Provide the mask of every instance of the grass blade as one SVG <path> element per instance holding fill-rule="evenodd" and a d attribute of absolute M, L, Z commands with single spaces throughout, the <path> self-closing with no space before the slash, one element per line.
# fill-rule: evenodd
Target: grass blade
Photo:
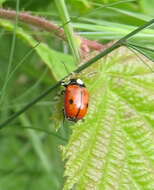
<path fill-rule="evenodd" d="M 63 23 L 65 32 L 70 46 L 72 52 L 75 59 L 76 64 L 77 64 L 81 61 L 80 60 L 79 47 L 78 49 L 79 45 L 77 39 L 76 40 L 74 33 L 73 35 L 73 30 L 72 26 L 70 22 L 69 14 L 66 7 L 65 2 L 64 0 L 58 0 L 60 1 L 55 1 L 56 4 L 59 11 L 59 14 Z"/>

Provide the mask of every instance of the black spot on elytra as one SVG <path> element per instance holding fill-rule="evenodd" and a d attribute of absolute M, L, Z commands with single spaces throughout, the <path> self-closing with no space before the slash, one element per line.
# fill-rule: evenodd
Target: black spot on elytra
<path fill-rule="evenodd" d="M 89 105 L 88 106 L 88 102 L 86 105 L 87 109 Z"/>
<path fill-rule="evenodd" d="M 71 104 L 73 104 L 73 99 L 70 99 L 69 102 Z"/>

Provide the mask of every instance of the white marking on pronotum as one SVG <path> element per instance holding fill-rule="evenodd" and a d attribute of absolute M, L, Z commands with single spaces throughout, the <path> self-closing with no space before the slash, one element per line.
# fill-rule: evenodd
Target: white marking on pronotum
<path fill-rule="evenodd" d="M 83 85 L 84 84 L 82 80 L 81 79 L 77 79 L 76 82 L 81 85 Z"/>

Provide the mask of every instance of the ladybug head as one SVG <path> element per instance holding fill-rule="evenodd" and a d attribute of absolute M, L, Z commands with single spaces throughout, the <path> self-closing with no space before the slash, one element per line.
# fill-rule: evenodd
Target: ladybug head
<path fill-rule="evenodd" d="M 78 85 L 82 87 L 86 87 L 85 86 L 84 82 L 80 79 L 71 79 L 69 83 L 69 85 L 74 85 L 72 84 Z"/>
<path fill-rule="evenodd" d="M 62 82 L 61 85 L 65 87 L 67 87 L 69 85 L 77 85 L 82 87 L 86 87 L 85 86 L 84 82 L 80 79 L 77 79 L 73 78 L 72 80 L 71 78 L 69 82 Z"/>

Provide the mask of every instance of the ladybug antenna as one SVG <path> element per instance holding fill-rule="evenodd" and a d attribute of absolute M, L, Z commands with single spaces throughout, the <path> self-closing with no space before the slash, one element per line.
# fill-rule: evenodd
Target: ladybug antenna
<path fill-rule="evenodd" d="M 65 63 L 62 61 L 63 64 L 68 75 L 70 72 Z"/>
<path fill-rule="evenodd" d="M 62 121 L 62 129 L 64 129 L 65 120 L 65 116 L 64 109 L 62 111 L 63 116 Z"/>

